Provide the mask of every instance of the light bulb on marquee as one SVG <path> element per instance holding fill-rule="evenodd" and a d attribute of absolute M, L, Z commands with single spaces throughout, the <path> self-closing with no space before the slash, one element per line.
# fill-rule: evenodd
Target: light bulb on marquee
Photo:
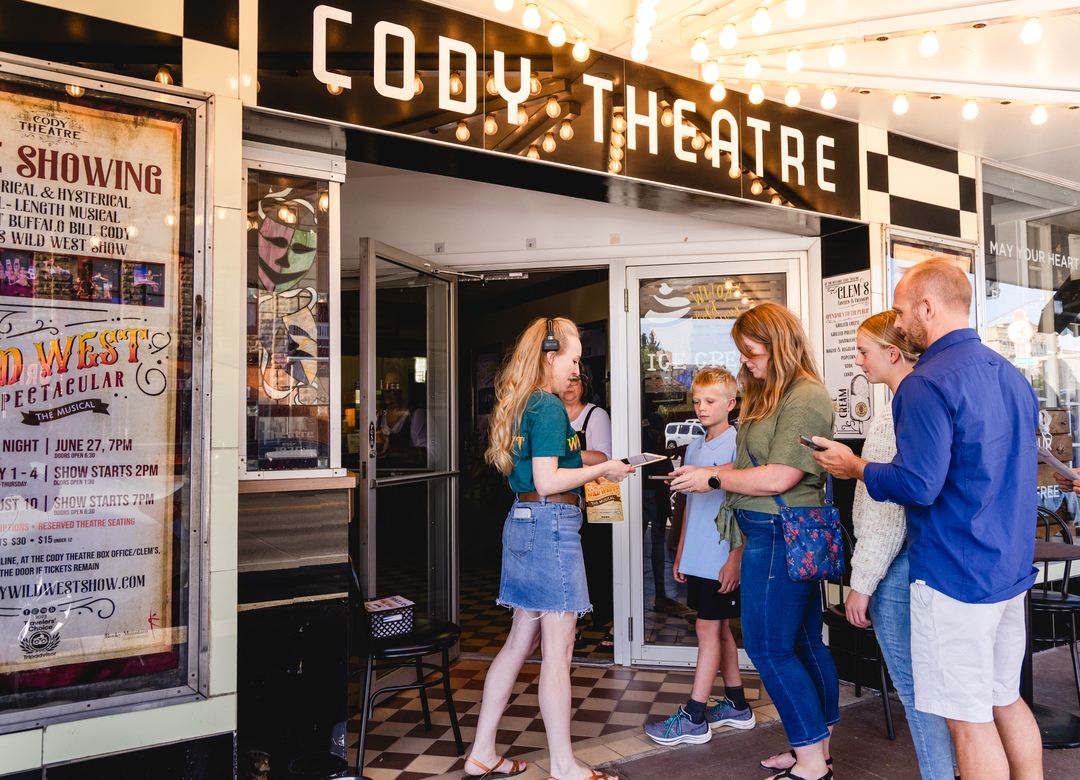
<path fill-rule="evenodd" d="M 535 70 L 530 75 L 530 95 L 535 96 L 539 94 L 542 88 L 542 86 L 539 75 Z"/>
<path fill-rule="evenodd" d="M 654 26 L 658 21 L 657 13 L 654 6 L 640 3 L 637 10 L 636 19 L 639 23 L 648 27 Z"/>
<path fill-rule="evenodd" d="M 761 67 L 758 59 L 758 55 L 754 54 L 750 54 L 747 58 L 744 68 L 744 72 L 747 77 L 752 79 L 758 77 L 761 72 Z"/>
<path fill-rule="evenodd" d="M 494 0 L 494 4 L 497 11 L 504 13 L 507 13 L 512 10 L 514 4 L 514 0 Z"/>
<path fill-rule="evenodd" d="M 340 95 L 344 91 L 344 87 L 334 84 L 326 84 L 327 91 L 332 95 Z"/>
<path fill-rule="evenodd" d="M 846 62 L 846 53 L 842 43 L 836 43 L 832 45 L 828 60 L 830 65 L 835 68 L 841 68 Z"/>
<path fill-rule="evenodd" d="M 463 90 L 464 85 L 460 73 L 455 70 L 451 72 L 449 82 L 449 90 L 452 95 L 459 95 Z"/>
<path fill-rule="evenodd" d="M 627 128 L 627 122 L 624 116 L 620 111 L 613 114 L 612 127 L 613 131 L 620 133 L 625 132 Z"/>
<path fill-rule="evenodd" d="M 573 58 L 578 62 L 584 62 L 588 60 L 590 55 L 590 50 L 585 37 L 579 35 L 576 39 L 572 52 Z"/>
<path fill-rule="evenodd" d="M 65 91 L 71 96 L 76 98 L 81 97 L 85 93 L 85 89 L 83 87 L 76 85 L 70 84 L 65 87 Z"/>
<path fill-rule="evenodd" d="M 719 37 L 719 44 L 725 49 L 730 49 L 736 46 L 738 42 L 738 36 L 736 28 L 733 23 L 729 22 L 724 25 Z"/>
<path fill-rule="evenodd" d="M 631 58 L 637 62 L 644 62 L 648 57 L 648 49 L 646 45 L 641 43 L 635 43 L 631 49 Z"/>
<path fill-rule="evenodd" d="M 710 90 L 710 98 L 716 102 L 720 102 L 724 100 L 726 96 L 726 89 L 723 80 L 717 80 L 717 81 Z"/>
<path fill-rule="evenodd" d="M 625 155 L 624 149 L 616 147 L 612 147 L 610 151 L 610 159 L 617 160 L 622 160 Z"/>
<path fill-rule="evenodd" d="M 625 144 L 625 137 L 621 133 L 617 131 L 613 131 L 611 137 L 611 146 L 618 148 L 622 148 Z"/>
<path fill-rule="evenodd" d="M 697 37 L 694 42 L 690 52 L 692 60 L 696 63 L 702 63 L 708 58 L 709 50 L 705 37 Z"/>
<path fill-rule="evenodd" d="M 836 106 L 837 101 L 834 89 L 832 88 L 825 88 L 821 100 L 821 105 L 823 109 L 830 110 Z"/>
<path fill-rule="evenodd" d="M 718 80 L 719 76 L 719 70 L 717 62 L 714 60 L 708 60 L 703 67 L 701 71 L 701 78 L 705 83 L 712 84 Z"/>
<path fill-rule="evenodd" d="M 936 36 L 935 30 L 929 30 L 924 33 L 919 46 L 920 54 L 925 57 L 931 57 L 938 52 L 939 45 Z"/>
<path fill-rule="evenodd" d="M 457 140 L 464 142 L 468 141 L 470 137 L 470 133 L 466 120 L 462 120 L 458 122 L 455 134 Z"/>
<path fill-rule="evenodd" d="M 691 142 L 692 148 L 696 150 L 702 150 L 705 146 L 707 142 L 705 137 L 699 130 L 693 138 Z"/>
<path fill-rule="evenodd" d="M 560 138 L 565 141 L 569 141 L 573 138 L 574 132 L 572 126 L 571 120 L 567 119 L 561 123 L 559 132 Z"/>
<path fill-rule="evenodd" d="M 635 42 L 642 45 L 646 45 L 652 41 L 652 31 L 649 27 L 639 23 L 635 23 L 633 33 L 633 38 Z"/>
<path fill-rule="evenodd" d="M 751 27 L 754 32 L 759 35 L 763 35 L 767 33 L 771 26 L 771 20 L 767 8 L 763 6 L 759 6 L 756 10 L 753 18 L 751 22 Z"/>
<path fill-rule="evenodd" d="M 714 152 L 711 143 L 706 143 L 703 151 L 703 155 L 706 159 L 711 161 Z"/>
<path fill-rule="evenodd" d="M 764 190 L 764 184 L 763 180 L 759 178 L 754 178 L 751 184 L 751 193 L 754 195 L 760 195 Z"/>
<path fill-rule="evenodd" d="M 553 96 L 548 98 L 546 105 L 546 112 L 549 117 L 556 118 L 560 116 L 562 110 L 557 97 Z"/>
<path fill-rule="evenodd" d="M 610 173 L 616 174 L 620 172 L 622 165 L 620 161 L 615 159 L 611 159 L 608 165 L 608 169 Z"/>
<path fill-rule="evenodd" d="M 517 121 L 518 126 L 526 124 L 529 118 L 528 114 L 524 106 L 519 105 L 517 111 L 516 117 Z"/>
<path fill-rule="evenodd" d="M 1048 115 L 1046 107 L 1042 104 L 1037 104 L 1031 115 L 1031 120 L 1033 124 L 1040 125 L 1044 124 L 1047 121 Z"/>
<path fill-rule="evenodd" d="M 490 113 L 485 117 L 484 126 L 484 132 L 488 135 L 493 135 L 498 132 L 498 126 L 495 115 L 494 113 Z"/>
<path fill-rule="evenodd" d="M 422 93 L 424 89 L 424 84 L 421 75 L 420 71 L 416 71 L 414 78 L 414 95 L 418 95 Z"/>
<path fill-rule="evenodd" d="M 1030 16 L 1025 19 L 1025 25 L 1021 33 L 1021 39 L 1024 44 L 1035 44 L 1041 37 L 1042 33 L 1042 29 L 1037 16 Z"/>
<path fill-rule="evenodd" d="M 907 112 L 909 106 L 905 93 L 898 93 L 894 101 L 893 108 L 894 113 L 901 115 Z"/>
<path fill-rule="evenodd" d="M 554 47 L 560 47 L 566 43 L 567 38 L 563 22 L 558 20 L 554 20 L 550 29 L 548 37 L 549 43 Z"/>
<path fill-rule="evenodd" d="M 797 19 L 802 17 L 806 11 L 806 4 L 805 0 L 787 0 L 785 6 L 787 14 L 790 18 Z"/>
<path fill-rule="evenodd" d="M 792 74 L 797 73 L 802 69 L 803 62 L 798 49 L 794 48 L 789 50 L 785 66 L 787 71 Z"/>
<path fill-rule="evenodd" d="M 485 80 L 485 89 L 488 94 L 492 96 L 498 95 L 498 89 L 495 78 L 494 73 L 490 73 Z"/>
<path fill-rule="evenodd" d="M 784 204 L 783 198 L 778 193 L 773 195 L 771 199 L 771 203 L 778 206 Z M 743 302 L 744 304 L 748 303 L 748 299 L 744 297 Z"/>
<path fill-rule="evenodd" d="M 790 107 L 795 107 L 800 103 L 801 97 L 797 85 L 789 85 L 785 98 L 785 103 Z"/>
<path fill-rule="evenodd" d="M 975 99 L 967 99 L 961 115 L 968 120 L 974 119 L 978 115 L 979 111 L 977 103 Z"/>
<path fill-rule="evenodd" d="M 549 154 L 555 151 L 557 146 L 553 132 L 549 131 L 545 135 L 542 146 L 543 150 Z"/>
<path fill-rule="evenodd" d="M 540 156 L 538 148 L 535 144 L 529 146 L 526 156 L 531 159 L 540 159 Z"/>
<path fill-rule="evenodd" d="M 763 102 L 764 98 L 764 93 L 761 84 L 758 82 L 753 82 L 749 96 L 750 103 L 759 104 Z"/>
<path fill-rule="evenodd" d="M 672 127 L 674 124 L 674 112 L 670 106 L 665 106 L 660 117 L 660 123 L 665 127 Z"/>
<path fill-rule="evenodd" d="M 522 18 L 522 23 L 525 28 L 531 31 L 537 30 L 540 25 L 541 19 L 537 4 L 533 3 L 527 3 Z"/>

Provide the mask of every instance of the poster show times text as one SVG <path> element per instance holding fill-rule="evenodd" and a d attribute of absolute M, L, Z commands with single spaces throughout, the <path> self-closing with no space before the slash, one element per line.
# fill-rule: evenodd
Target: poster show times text
<path fill-rule="evenodd" d="M 181 148 L 181 123 L 132 114 L 119 105 L 110 111 L 27 95 L 0 94 L 0 672 L 137 655 L 165 649 L 173 643 L 170 610 L 173 472 Z"/>

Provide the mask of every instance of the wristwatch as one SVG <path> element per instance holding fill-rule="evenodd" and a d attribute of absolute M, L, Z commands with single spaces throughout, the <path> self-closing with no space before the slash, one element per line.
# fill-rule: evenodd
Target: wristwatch
<path fill-rule="evenodd" d="M 717 469 L 713 476 L 709 477 L 708 482 L 709 487 L 714 490 L 718 490 L 721 489 L 721 484 L 719 478 L 719 469 Z"/>

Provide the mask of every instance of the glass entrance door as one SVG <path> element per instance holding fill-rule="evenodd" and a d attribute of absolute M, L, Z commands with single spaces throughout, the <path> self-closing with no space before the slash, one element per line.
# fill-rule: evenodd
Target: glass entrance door
<path fill-rule="evenodd" d="M 633 662 L 694 665 L 696 655 L 695 613 L 687 607 L 686 585 L 676 581 L 673 570 L 684 520 L 684 502 L 667 490 L 665 482 L 648 477 L 665 474 L 683 462 L 687 445 L 706 431 L 693 412 L 691 388 L 695 373 L 709 366 L 724 366 L 736 376 L 740 367 L 739 354 L 731 337 L 731 327 L 740 313 L 766 301 L 786 305 L 798 314 L 803 307 L 801 260 L 797 257 L 751 261 L 633 267 L 627 268 L 628 404 L 632 418 L 627 421 L 629 431 L 640 431 L 640 443 L 631 434 L 630 447 L 669 456 L 671 460 L 643 470 L 628 484 L 631 508 L 631 654 Z M 750 666 L 742 647 L 739 620 L 731 623 L 739 647 L 742 665 Z"/>
<path fill-rule="evenodd" d="M 414 601 L 416 613 L 453 621 L 456 610 L 454 581 L 457 493 L 456 379 L 454 370 L 456 283 L 453 273 L 370 239 L 361 239 L 359 277 L 350 321 L 343 323 L 346 340 L 355 344 L 355 356 L 343 354 L 344 397 L 343 446 L 344 462 L 360 471 L 362 479 L 357 510 L 357 539 L 352 547 L 369 598 L 399 595 Z M 345 364 L 355 360 L 354 371 Z"/>

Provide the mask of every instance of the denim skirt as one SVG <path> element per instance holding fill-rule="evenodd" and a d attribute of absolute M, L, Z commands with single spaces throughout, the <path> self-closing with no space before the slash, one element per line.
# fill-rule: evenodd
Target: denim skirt
<path fill-rule="evenodd" d="M 570 612 L 584 614 L 591 610 L 579 532 L 582 522 L 582 511 L 573 504 L 515 501 L 504 524 L 501 582 L 497 603 L 502 606 L 536 612 Z"/>

